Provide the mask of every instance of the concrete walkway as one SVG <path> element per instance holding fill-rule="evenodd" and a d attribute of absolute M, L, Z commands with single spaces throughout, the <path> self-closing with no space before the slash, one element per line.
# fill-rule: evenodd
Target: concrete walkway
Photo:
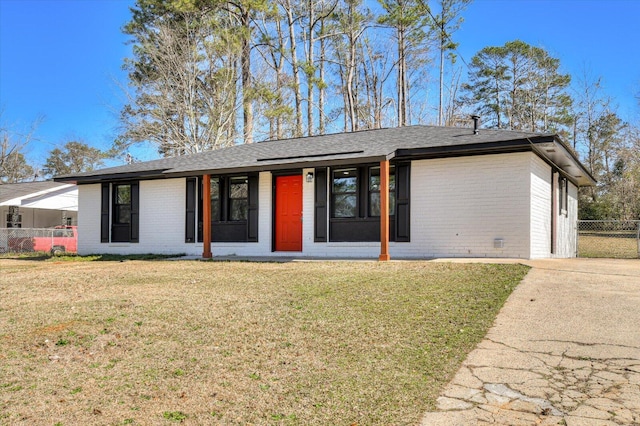
<path fill-rule="evenodd" d="M 420 425 L 480 425 L 489 424 L 512 425 L 640 425 L 640 260 L 571 259 L 531 261 L 524 262 L 533 268 L 507 301 L 485 339 L 469 355 L 438 401 L 438 411 L 425 414 Z"/>

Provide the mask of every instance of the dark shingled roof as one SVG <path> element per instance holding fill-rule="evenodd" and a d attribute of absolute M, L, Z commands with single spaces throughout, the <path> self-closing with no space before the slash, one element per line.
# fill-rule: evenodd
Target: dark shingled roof
<path fill-rule="evenodd" d="M 58 176 L 55 180 L 85 183 L 117 179 L 174 177 L 199 175 L 205 173 L 216 174 L 272 170 L 380 161 L 385 159 L 416 158 L 427 158 L 495 152 L 510 152 L 532 150 L 534 144 L 561 143 L 577 164 L 581 176 L 587 176 L 592 180 L 584 168 L 554 134 L 487 129 L 480 129 L 479 134 L 473 134 L 474 129 L 417 125 L 397 128 L 390 128 L 298 138 L 241 145 L 189 155 L 162 159 L 70 175 Z"/>

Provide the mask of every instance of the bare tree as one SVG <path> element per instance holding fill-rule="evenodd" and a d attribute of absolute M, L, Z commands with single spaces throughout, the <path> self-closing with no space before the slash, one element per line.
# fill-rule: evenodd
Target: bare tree
<path fill-rule="evenodd" d="M 235 142 L 230 137 L 239 105 L 236 87 L 238 79 L 235 65 L 238 54 L 239 37 L 222 17 L 198 12 L 183 12 L 179 19 L 156 22 L 154 32 L 139 45 L 144 55 L 131 69 L 130 81 L 135 91 L 129 93 L 129 101 L 122 113 L 123 132 L 116 145 L 119 150 L 138 142 L 148 141 L 157 145 L 160 153 L 166 156 L 183 155 L 229 145 Z M 202 19 L 207 19 L 207 25 L 202 25 Z M 146 73 L 140 72 L 141 67 Z"/>
<path fill-rule="evenodd" d="M 442 125 L 446 124 L 444 100 L 444 65 L 446 52 L 453 50 L 457 47 L 457 43 L 452 42 L 452 33 L 458 30 L 463 20 L 461 14 L 472 0 L 439 0 L 440 13 L 435 16 L 429 12 L 432 19 L 432 27 L 436 35 L 438 41 L 439 55 L 439 94 L 438 117 L 438 125 Z"/>
<path fill-rule="evenodd" d="M 294 136 L 299 137 L 303 135 L 302 112 L 302 98 L 299 71 L 300 66 L 299 65 L 297 46 L 296 25 L 300 17 L 294 14 L 295 13 L 294 8 L 290 0 L 278 0 L 285 13 L 289 33 L 290 53 L 289 59 L 293 78 L 292 86 L 293 86 L 295 101 L 295 129 Z"/>
<path fill-rule="evenodd" d="M 256 46 L 259 54 L 268 69 L 274 74 L 270 80 L 268 76 L 257 84 L 260 92 L 260 97 L 264 104 L 264 115 L 269 124 L 269 140 L 284 138 L 286 127 L 293 128 L 288 122 L 293 116 L 293 110 L 290 106 L 290 100 L 286 89 L 291 78 L 285 66 L 288 58 L 287 49 L 290 42 L 283 28 L 284 21 L 283 10 L 283 9 L 276 5 L 262 14 L 262 20 L 258 22 L 259 40 Z"/>
<path fill-rule="evenodd" d="M 0 110 L 0 183 L 14 183 L 24 181 L 31 181 L 37 178 L 36 173 L 33 167 L 27 163 L 26 157 L 24 156 L 23 151 L 31 142 L 35 140 L 35 131 L 44 118 L 40 117 L 33 122 L 26 132 L 17 132 L 8 124 L 3 119 L 4 110 Z"/>
<path fill-rule="evenodd" d="M 396 82 L 397 104 L 397 126 L 404 126 L 411 123 L 410 114 L 410 91 L 411 83 L 410 74 L 422 64 L 421 59 L 425 59 L 428 48 L 426 44 L 428 35 L 426 31 L 428 15 L 428 8 L 422 0 L 378 0 L 386 13 L 378 17 L 378 22 L 395 30 L 397 53 L 397 58 L 395 66 L 397 71 Z"/>
<path fill-rule="evenodd" d="M 344 4 L 334 13 L 334 20 L 335 32 L 341 35 L 332 39 L 335 64 L 339 75 L 341 91 L 344 101 L 344 125 L 345 131 L 357 131 L 360 127 L 358 116 L 358 82 L 359 44 L 363 35 L 370 25 L 372 17 L 368 10 L 363 10 L 361 6 L 361 0 L 345 0 Z"/>
<path fill-rule="evenodd" d="M 320 41 L 332 36 L 323 32 L 324 22 L 330 14 L 334 11 L 338 4 L 338 0 L 307 0 L 304 4 L 304 11 L 301 21 L 303 28 L 301 32 L 305 48 L 305 55 L 304 72 L 306 77 L 307 93 L 307 135 L 314 135 L 314 108 L 318 108 L 315 104 L 315 88 L 320 87 L 323 83 L 321 79 L 317 76 L 318 70 L 315 48 Z M 320 45 L 321 51 L 324 49 L 324 45 Z"/>

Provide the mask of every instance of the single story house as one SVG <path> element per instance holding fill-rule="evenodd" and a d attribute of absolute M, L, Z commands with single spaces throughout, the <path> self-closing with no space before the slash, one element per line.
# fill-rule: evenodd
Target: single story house
<path fill-rule="evenodd" d="M 32 182 L 5 184 L 0 184 L 0 228 L 46 228 L 61 225 L 75 225 L 77 220 L 78 200 L 78 191 L 76 186 L 72 184 L 49 181 Z"/>
<path fill-rule="evenodd" d="M 148 253 L 229 256 L 287 256 L 393 258 L 470 257 L 550 258 L 576 256 L 578 186 L 594 185 L 594 179 L 558 135 L 515 131 L 427 126 L 410 126 L 246 144 L 187 156 L 162 159 L 58 177 L 54 180 L 79 185 L 79 253 L 143 254 Z"/>

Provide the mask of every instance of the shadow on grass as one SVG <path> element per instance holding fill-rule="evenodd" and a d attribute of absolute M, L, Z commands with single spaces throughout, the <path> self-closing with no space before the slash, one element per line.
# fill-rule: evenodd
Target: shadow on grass
<path fill-rule="evenodd" d="M 170 255 L 150 254 L 120 255 L 108 254 L 101 254 L 81 256 L 72 254 L 66 254 L 57 256 L 44 252 L 30 252 L 28 253 L 8 253 L 0 255 L 0 259 L 19 260 L 46 261 L 52 260 L 59 261 L 79 262 L 102 261 L 117 261 L 140 260 L 146 260 L 150 261 L 157 260 L 162 260 L 184 256 L 184 254 L 174 254 Z"/>

